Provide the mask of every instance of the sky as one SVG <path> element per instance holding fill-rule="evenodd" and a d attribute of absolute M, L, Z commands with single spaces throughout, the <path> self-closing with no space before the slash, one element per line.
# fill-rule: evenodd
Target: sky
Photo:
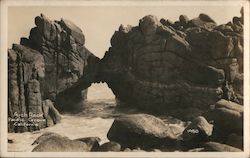
<path fill-rule="evenodd" d="M 118 29 L 121 24 L 128 25 L 137 26 L 140 18 L 150 14 L 155 15 L 160 20 L 161 18 L 170 19 L 171 21 L 175 21 L 179 19 L 179 15 L 183 14 L 187 15 L 190 19 L 197 17 L 201 13 L 207 14 L 215 20 L 218 24 L 222 24 L 232 20 L 233 16 L 240 16 L 240 10 L 241 6 L 171 6 L 10 6 L 8 9 L 8 47 L 10 48 L 13 43 L 19 43 L 21 37 L 28 37 L 31 29 L 35 26 L 34 22 L 34 18 L 42 13 L 50 19 L 53 20 L 60 20 L 61 18 L 68 19 L 74 23 L 80 28 L 81 28 L 85 36 L 86 41 L 85 46 L 98 57 L 102 58 L 110 46 L 110 40 L 114 32 Z"/>

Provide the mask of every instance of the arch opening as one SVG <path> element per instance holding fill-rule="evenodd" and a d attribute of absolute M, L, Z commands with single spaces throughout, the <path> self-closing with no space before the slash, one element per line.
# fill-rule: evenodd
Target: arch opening
<path fill-rule="evenodd" d="M 92 83 L 90 87 L 88 87 L 87 100 L 88 101 L 94 101 L 111 100 L 115 100 L 115 96 L 112 91 L 108 86 L 106 83 Z"/>

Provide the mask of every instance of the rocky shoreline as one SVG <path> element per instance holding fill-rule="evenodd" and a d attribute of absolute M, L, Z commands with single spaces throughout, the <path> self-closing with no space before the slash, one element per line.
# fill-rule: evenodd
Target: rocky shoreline
<path fill-rule="evenodd" d="M 72 140 L 67 137 L 62 136 L 56 133 L 46 132 L 36 139 L 32 145 L 39 144 L 33 148 L 32 152 L 63 152 L 67 151 L 76 152 L 105 152 L 109 151 L 116 152 L 153 152 L 151 151 L 160 152 L 180 151 L 189 152 L 202 152 L 206 151 L 229 152 L 243 152 L 243 135 L 242 130 L 243 108 L 242 106 L 232 102 L 224 100 L 219 100 L 210 111 L 204 116 L 200 116 L 189 122 L 182 128 L 179 126 L 174 126 L 152 115 L 140 113 L 138 114 L 125 114 L 115 119 L 107 134 L 108 142 L 100 144 L 101 139 L 98 137 L 90 137 L 80 138 Z"/>
<path fill-rule="evenodd" d="M 69 112 L 82 110 L 87 99 L 87 89 L 94 83 L 105 82 L 113 92 L 120 106 L 137 108 L 146 113 L 125 115 L 115 119 L 107 135 L 110 142 L 99 144 L 101 138 L 95 137 L 89 137 L 73 140 L 55 133 L 44 133 L 32 144 L 38 144 L 33 150 L 34 152 L 47 151 L 231 151 L 239 152 L 243 150 L 243 75 L 243 29 L 244 19 L 243 10 L 241 10 L 241 17 L 234 17 L 229 23 L 219 25 L 208 15 L 201 13 L 197 18 L 191 19 L 184 15 L 180 15 L 179 20 L 174 22 L 164 19 L 158 20 L 154 15 L 148 15 L 139 20 L 138 26 L 126 26 L 121 25 L 111 38 L 111 46 L 101 60 L 85 47 L 85 37 L 81 29 L 68 20 L 52 21 L 42 14 L 35 18 L 35 27 L 31 29 L 29 38 L 21 38 L 20 44 L 13 44 L 12 48 L 8 50 L 8 85 L 9 89 L 8 98 L 8 132 L 19 133 L 38 130 L 60 123 L 61 117 L 60 112 Z M 156 117 L 160 114 L 174 117 L 186 121 L 186 126 L 182 128 L 171 126 Z"/>

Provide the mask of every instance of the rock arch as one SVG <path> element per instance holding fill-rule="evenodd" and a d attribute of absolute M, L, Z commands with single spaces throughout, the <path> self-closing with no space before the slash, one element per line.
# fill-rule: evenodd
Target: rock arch
<path fill-rule="evenodd" d="M 243 17 L 234 17 L 232 22 L 218 26 L 208 15 L 201 14 L 196 18 L 189 20 L 186 15 L 181 15 L 179 20 L 174 23 L 168 20 L 162 19 L 159 21 L 154 15 L 149 15 L 144 17 L 139 21 L 139 25 L 134 27 L 121 25 L 111 38 L 111 46 L 102 59 L 99 59 L 84 46 L 85 38 L 80 28 L 68 20 L 51 21 L 42 14 L 35 18 L 36 27 L 31 29 L 29 38 L 21 38 L 20 45 L 13 45 L 13 48 L 9 50 L 9 76 L 14 76 L 10 81 L 9 91 L 12 92 L 19 88 L 18 95 L 22 96 L 27 89 L 20 91 L 22 84 L 25 88 L 27 83 L 20 83 L 16 85 L 18 74 L 15 67 L 24 64 L 38 74 L 35 79 L 39 80 L 41 97 L 43 100 L 48 99 L 54 101 L 58 108 L 64 110 L 77 109 L 86 97 L 87 89 L 92 83 L 102 82 L 106 82 L 113 92 L 117 99 L 130 105 L 145 109 L 149 111 L 168 113 L 177 117 L 184 117 L 183 111 L 187 111 L 191 108 L 195 108 L 200 110 L 199 112 L 205 111 L 209 106 L 222 98 L 243 104 Z M 45 76 L 39 76 L 39 71 L 28 61 L 14 61 L 13 66 L 11 61 L 19 51 L 15 48 L 20 48 L 24 51 L 30 52 L 32 50 L 37 56 L 42 55 L 44 62 L 45 72 Z M 29 106 L 18 102 L 16 104 L 12 98 L 13 93 L 9 93 L 9 107 L 16 107 Z"/>

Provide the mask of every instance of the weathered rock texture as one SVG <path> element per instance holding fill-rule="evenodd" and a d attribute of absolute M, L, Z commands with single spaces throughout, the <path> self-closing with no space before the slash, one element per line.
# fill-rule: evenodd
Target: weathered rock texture
<path fill-rule="evenodd" d="M 151 115 L 145 114 L 134 114 L 130 115 L 126 115 L 116 119 L 115 120 L 110 129 L 107 135 L 107 136 L 110 141 L 114 141 L 120 143 L 123 148 L 130 147 L 128 148 L 132 148 L 139 147 L 145 149 L 155 147 L 166 146 L 171 145 L 173 146 L 177 137 L 168 125 L 166 124 L 160 119 Z"/>
<path fill-rule="evenodd" d="M 184 117 L 172 111 L 176 111 L 176 109 L 196 108 L 204 111 L 211 105 L 222 98 L 242 104 L 243 94 L 242 86 L 243 76 L 243 18 L 238 18 L 237 23 L 235 20 L 224 25 L 218 25 L 208 16 L 204 14 L 200 14 L 198 18 L 190 20 L 185 16 L 181 15 L 180 20 L 173 23 L 163 19 L 159 20 L 154 16 L 150 15 L 146 16 L 140 20 L 139 25 L 134 27 L 130 26 L 125 27 L 121 25 L 118 31 L 115 32 L 111 40 L 111 46 L 100 63 L 100 80 L 106 82 L 119 100 L 127 103 L 127 105 L 133 105 L 150 111 L 165 112 L 178 117 Z"/>
<path fill-rule="evenodd" d="M 208 139 L 208 137 L 212 135 L 213 127 L 211 124 L 209 124 L 205 118 L 201 116 L 200 116 L 193 120 L 193 122 L 183 131 L 183 135 L 182 136 L 185 142 L 185 145 L 192 146 L 198 146 L 202 143 L 206 142 Z"/>
<path fill-rule="evenodd" d="M 28 117 L 29 119 L 28 113 L 33 112 L 42 113 L 42 103 L 40 91 L 40 85 L 38 79 L 44 77 L 44 60 L 42 55 L 38 52 L 23 46 L 19 45 L 13 45 L 13 48 L 8 50 L 8 82 L 9 91 L 8 92 L 8 104 L 9 102 L 8 110 L 8 114 L 10 118 L 21 118 L 17 116 L 21 114 L 27 114 L 22 117 L 23 121 L 13 121 L 9 120 L 9 131 L 23 132 L 28 130 L 28 126 L 17 126 L 13 123 L 28 123 Z M 37 128 L 41 128 L 42 124 L 41 126 L 40 122 Z"/>
<path fill-rule="evenodd" d="M 83 102 L 86 98 L 87 90 L 91 83 L 100 82 L 106 82 L 119 101 L 126 103 L 122 105 L 129 105 L 141 108 L 151 112 L 167 113 L 180 118 L 184 118 L 188 115 L 182 112 L 187 109 L 198 112 L 191 115 L 200 115 L 219 100 L 224 99 L 243 104 L 243 17 L 234 17 L 232 21 L 226 24 L 218 25 L 209 15 L 201 14 L 196 18 L 189 20 L 187 16 L 181 14 L 179 21 L 173 22 L 163 19 L 159 20 L 153 15 L 146 16 L 139 21 L 139 25 L 134 27 L 121 25 L 118 31 L 116 31 L 111 39 L 111 46 L 102 59 L 97 58 L 84 47 L 85 38 L 80 28 L 68 20 L 52 21 L 42 15 L 35 18 L 36 27 L 31 29 L 29 38 L 21 38 L 21 46 L 14 45 L 13 49 L 9 50 L 9 93 L 10 115 L 18 108 L 22 113 L 28 110 L 37 112 L 42 111 L 42 107 L 47 107 L 43 110 L 48 114 L 48 108 L 54 112 L 53 108 L 42 106 L 42 100 L 49 99 L 55 102 L 56 107 L 66 110 L 76 110 L 82 107 Z M 12 54 L 31 54 L 37 51 L 41 60 L 27 61 L 28 65 L 33 62 L 38 61 L 43 66 L 25 66 L 26 61 L 22 61 L 26 56 L 20 56 Z M 52 122 L 49 117 L 45 116 L 48 124 Z M 45 75 L 39 70 L 45 68 Z"/>
<path fill-rule="evenodd" d="M 87 92 L 87 88 L 94 80 L 96 71 L 91 69 L 96 69 L 95 63 L 98 63 L 99 59 L 93 55 L 84 47 L 85 39 L 81 30 L 70 21 L 63 19 L 60 21 L 51 21 L 43 15 L 36 17 L 35 20 L 36 27 L 31 29 L 29 38 L 21 38 L 21 45 L 14 44 L 12 49 L 8 49 L 9 60 L 8 58 L 9 66 L 9 106 L 9 117 L 11 120 L 9 120 L 9 131 L 20 132 L 36 130 L 60 122 L 61 116 L 53 104 L 54 101 L 56 108 L 73 110 L 82 107 L 83 101 L 86 97 Z M 84 70 L 87 72 L 81 84 L 82 89 L 78 91 L 75 89 L 65 96 L 63 92 L 77 82 L 83 75 Z M 37 114 L 32 116 L 32 119 L 44 120 L 38 123 L 38 126 L 30 126 L 26 123 L 34 124 L 29 115 L 30 112 Z M 24 122 L 25 125 L 18 126 L 14 125 L 15 122 Z M 89 62 L 93 66 L 88 66 L 88 70 L 85 70 Z M 13 120 L 14 119 L 23 119 L 21 120 Z"/>
<path fill-rule="evenodd" d="M 73 85 L 83 76 L 83 72 L 90 61 L 87 60 L 97 60 L 94 62 L 98 63 L 98 58 L 92 55 L 84 45 L 85 43 L 85 38 L 83 34 L 81 29 L 74 24 L 68 20 L 62 19 L 59 21 L 52 21 L 50 20 L 42 14 L 40 16 L 36 16 L 35 21 L 36 27 L 31 29 L 29 39 L 23 38 L 21 40 L 21 44 L 25 45 L 40 52 L 43 55 L 45 63 L 45 77 L 41 85 L 41 92 L 43 99 L 49 99 L 56 102 L 57 107 L 61 109 L 68 109 L 66 110 L 76 109 L 82 106 L 81 101 L 86 99 L 87 91 L 87 87 L 92 83 L 94 79 L 88 79 L 91 82 L 81 84 L 83 92 L 75 90 L 70 92 L 67 96 L 60 94 Z M 90 75 L 85 75 L 85 78 L 91 77 L 91 73 L 87 73 Z M 90 72 L 96 72 L 92 71 L 88 70 Z"/>
<path fill-rule="evenodd" d="M 14 44 L 12 48 L 8 50 L 8 89 L 9 87 L 8 96 L 8 100 L 9 132 L 21 132 L 37 130 L 54 124 L 60 122 L 61 118 L 59 112 L 55 108 L 53 104 L 50 100 L 46 100 L 45 103 L 43 102 L 40 87 L 41 86 L 40 81 L 44 79 L 45 74 L 44 59 L 42 55 L 38 52 L 25 46 Z"/>
<path fill-rule="evenodd" d="M 214 108 L 210 110 L 209 111 L 207 115 L 208 120 L 212 120 L 214 125 L 213 135 L 214 139 L 218 141 L 219 140 L 225 142 L 229 135 L 233 133 L 243 136 L 243 109 L 244 111 L 243 106 L 240 105 L 230 101 L 225 100 L 221 100 L 216 103 Z"/>
<path fill-rule="evenodd" d="M 67 137 L 64 137 L 57 134 L 51 133 L 45 133 L 45 136 L 43 135 L 36 139 L 38 139 L 38 140 L 42 138 L 44 140 L 40 141 L 36 141 L 39 143 L 32 151 L 33 152 L 84 152 L 89 151 L 89 148 L 87 144 L 83 142 L 76 140 L 72 140 Z"/>

